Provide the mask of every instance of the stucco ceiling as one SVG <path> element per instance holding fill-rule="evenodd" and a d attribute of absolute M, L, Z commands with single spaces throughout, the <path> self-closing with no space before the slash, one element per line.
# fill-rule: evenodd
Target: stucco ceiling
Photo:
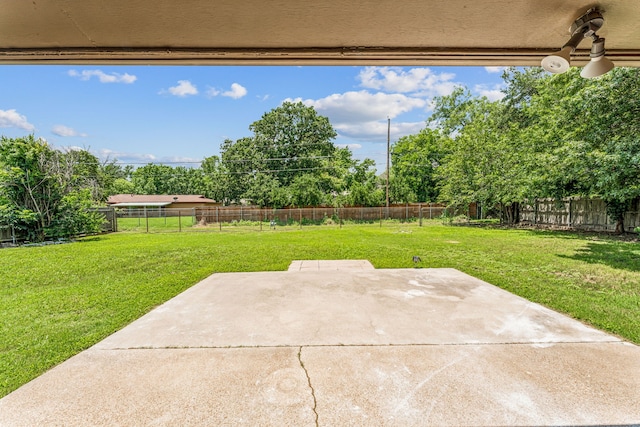
<path fill-rule="evenodd" d="M 605 24 L 598 34 L 606 39 L 607 56 L 618 65 L 640 66 L 640 0 L 605 0 L 599 3 L 581 0 L 312 0 L 0 0 L 0 63 L 153 64 L 224 64 L 433 65 L 538 65 L 545 55 L 560 48 L 569 37 L 568 28 L 577 17 L 595 5 L 604 11 Z M 574 57 L 574 63 L 582 65 L 587 58 L 590 42 L 584 41 Z"/>

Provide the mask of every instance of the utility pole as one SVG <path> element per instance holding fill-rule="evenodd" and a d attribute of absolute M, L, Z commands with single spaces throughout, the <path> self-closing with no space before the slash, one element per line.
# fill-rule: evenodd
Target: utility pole
<path fill-rule="evenodd" d="M 386 213 L 387 219 L 389 216 L 389 187 L 390 165 L 390 119 L 388 116 L 387 142 L 386 171 Z"/>

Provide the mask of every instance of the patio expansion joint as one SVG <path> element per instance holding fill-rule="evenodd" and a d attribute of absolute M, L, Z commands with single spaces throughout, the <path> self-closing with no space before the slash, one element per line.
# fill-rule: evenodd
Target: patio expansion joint
<path fill-rule="evenodd" d="M 230 345 L 226 346 L 206 345 L 196 346 L 192 345 L 180 346 L 142 346 L 98 348 L 94 350 L 106 351 L 147 350 L 178 350 L 201 349 L 250 349 L 273 348 L 297 348 L 301 350 L 303 347 L 312 348 L 319 348 L 330 347 L 334 348 L 365 347 L 455 347 L 478 346 L 502 346 L 506 345 L 523 346 L 537 346 L 568 345 L 613 344 L 627 343 L 623 339 L 614 338 L 612 339 L 590 341 L 592 340 L 560 341 L 520 341 L 511 342 L 507 341 L 489 342 L 478 342 L 458 343 L 454 342 L 434 343 L 389 343 L 383 344 L 379 343 L 371 344 L 316 344 L 292 345 L 288 344 L 278 345 Z"/>
<path fill-rule="evenodd" d="M 313 400 L 313 407 L 312 409 L 314 413 L 315 419 L 315 423 L 316 427 L 320 426 L 319 425 L 318 419 L 317 404 L 317 400 L 315 395 L 315 391 L 312 385 L 310 376 L 302 360 L 302 347 L 300 345 L 299 350 L 297 355 L 299 363 L 301 367 L 304 371 L 307 379 L 308 384 Z"/>

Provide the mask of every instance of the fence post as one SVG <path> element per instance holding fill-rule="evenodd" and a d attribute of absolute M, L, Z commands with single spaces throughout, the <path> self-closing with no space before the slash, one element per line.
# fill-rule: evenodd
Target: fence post
<path fill-rule="evenodd" d="M 420 203 L 419 206 L 419 226 L 422 227 L 422 207 Z"/>
<path fill-rule="evenodd" d="M 568 223 L 569 227 L 572 227 L 573 216 L 572 213 L 572 198 L 569 198 L 569 206 Z"/>
<path fill-rule="evenodd" d="M 144 214 L 145 212 L 146 228 L 146 232 L 149 233 L 149 227 L 148 212 L 145 207 Z"/>
<path fill-rule="evenodd" d="M 181 232 L 181 209 L 178 209 L 179 228 L 179 232 Z"/>
<path fill-rule="evenodd" d="M 195 208 L 191 208 L 193 209 L 192 226 L 194 226 L 196 222 L 196 208 L 194 207 Z"/>
<path fill-rule="evenodd" d="M 382 209 L 380 206 L 379 215 L 379 219 L 380 229 L 382 226 Z"/>
<path fill-rule="evenodd" d="M 338 208 L 338 215 L 339 223 L 339 227 L 342 228 L 342 218 L 341 211 L 340 213 L 341 208 Z"/>

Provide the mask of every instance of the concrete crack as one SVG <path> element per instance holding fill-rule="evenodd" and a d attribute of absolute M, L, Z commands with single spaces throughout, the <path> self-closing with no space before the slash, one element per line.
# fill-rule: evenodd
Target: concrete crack
<path fill-rule="evenodd" d="M 298 358 L 300 365 L 304 371 L 307 379 L 308 385 L 310 389 L 313 400 L 313 406 L 312 410 L 313 410 L 315 417 L 315 423 L 316 427 L 319 427 L 317 408 L 317 402 L 314 389 L 311 383 L 311 380 L 308 372 L 301 358 L 302 346 L 299 346 Z"/>

